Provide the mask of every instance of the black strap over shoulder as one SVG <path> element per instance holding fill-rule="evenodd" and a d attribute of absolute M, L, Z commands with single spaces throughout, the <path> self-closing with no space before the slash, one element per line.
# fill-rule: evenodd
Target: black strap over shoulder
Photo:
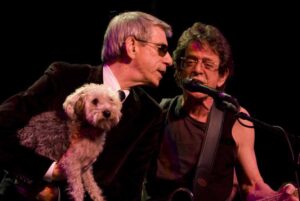
<path fill-rule="evenodd" d="M 218 109 L 214 103 L 212 106 L 211 111 L 209 115 L 208 121 L 208 125 L 206 129 L 206 136 L 203 145 L 202 150 L 199 157 L 193 183 L 193 193 L 190 192 L 190 195 L 188 200 L 199 201 L 201 200 L 200 195 L 200 190 L 205 190 L 205 188 L 208 184 L 208 181 L 210 177 L 214 163 L 215 158 L 221 136 L 223 125 L 224 118 L 224 114 L 225 114 L 223 110 Z M 177 97 L 172 99 L 163 99 L 160 104 L 163 109 L 167 111 L 166 118 L 166 123 L 174 116 L 167 113 L 175 110 L 175 116 L 179 115 L 180 111 L 179 111 L 181 107 L 179 107 L 181 95 Z M 175 194 L 174 192 L 174 196 L 171 196 L 169 200 L 174 201 Z M 179 190 L 177 188 L 176 192 Z"/>
<path fill-rule="evenodd" d="M 208 180 L 210 176 L 214 162 L 222 131 L 224 116 L 224 112 L 221 110 L 217 108 L 215 104 L 213 104 L 210 114 L 209 119 L 209 123 L 206 132 L 206 136 L 200 156 L 197 165 L 196 173 L 194 179 L 193 184 L 194 190 L 193 188 L 195 201 L 200 200 L 199 195 L 199 189 L 201 188 L 205 188 L 208 184 Z"/>

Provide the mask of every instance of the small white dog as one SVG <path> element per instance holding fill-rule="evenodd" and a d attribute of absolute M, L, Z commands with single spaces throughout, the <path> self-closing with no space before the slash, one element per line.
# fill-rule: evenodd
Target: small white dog
<path fill-rule="evenodd" d="M 94 179 L 91 165 L 102 151 L 105 141 L 106 132 L 118 123 L 121 117 L 121 109 L 122 105 L 118 93 L 103 85 L 91 83 L 84 85 L 67 97 L 63 105 L 65 113 L 54 111 L 45 112 L 33 117 L 29 122 L 27 126 L 20 130 L 18 134 L 21 144 L 25 146 L 33 149 L 38 153 L 57 161 L 59 165 L 65 172 L 68 184 L 68 192 L 75 201 L 83 201 L 85 189 L 94 201 L 104 201 L 101 190 L 96 183 Z"/>

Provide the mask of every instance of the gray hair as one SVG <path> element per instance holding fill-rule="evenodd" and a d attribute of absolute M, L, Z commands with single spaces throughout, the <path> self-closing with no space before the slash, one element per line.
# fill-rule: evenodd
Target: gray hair
<path fill-rule="evenodd" d="M 132 11 L 130 12 L 125 12 L 118 15 L 113 18 L 110 22 L 105 33 L 103 43 L 101 58 L 103 62 L 110 62 L 122 57 L 123 45 L 125 41 L 129 36 L 133 36 L 145 40 L 150 40 L 152 32 L 151 34 L 149 27 L 156 26 L 161 27 L 165 32 L 167 37 L 172 37 L 172 29 L 170 25 L 163 21 L 149 14 L 143 12 L 137 11 Z"/>

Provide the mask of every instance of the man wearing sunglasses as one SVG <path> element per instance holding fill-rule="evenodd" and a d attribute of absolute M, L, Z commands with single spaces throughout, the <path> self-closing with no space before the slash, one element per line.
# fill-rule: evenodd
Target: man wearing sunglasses
<path fill-rule="evenodd" d="M 157 48 L 158 54 L 163 57 L 168 53 L 168 46 L 166 44 L 160 43 L 151 42 L 146 40 L 140 39 L 139 39 L 135 37 L 135 40 L 140 42 L 143 43 L 150 45 L 151 45 L 155 48 Z"/>
<path fill-rule="evenodd" d="M 172 59 L 168 51 L 168 44 L 167 37 L 171 37 L 172 33 L 170 25 L 151 15 L 141 12 L 125 12 L 116 16 L 111 20 L 105 33 L 102 51 L 102 58 L 103 64 L 96 66 L 58 62 L 53 63 L 37 81 L 26 90 L 13 96 L 0 105 L 0 168 L 5 170 L 6 178 L 12 178 L 15 186 L 20 183 L 38 187 L 35 193 L 27 193 L 27 195 L 38 196 L 40 200 L 56 200 L 59 195 L 63 201 L 69 199 L 63 195 L 64 190 L 49 185 L 63 177 L 62 171 L 57 167 L 56 162 L 35 153 L 19 145 L 16 136 L 16 131 L 24 126 L 32 116 L 48 110 L 61 110 L 63 102 L 68 95 L 80 86 L 86 83 L 103 83 L 116 90 L 123 90 L 125 94 L 122 111 L 123 116 L 120 122 L 112 131 L 108 133 L 104 150 L 93 166 L 95 179 L 103 191 L 104 196 L 110 201 L 131 201 L 140 200 L 143 178 L 154 148 L 158 143 L 158 137 L 154 135 L 161 109 L 156 103 L 140 86 L 147 85 L 157 87 L 165 73 L 168 66 L 172 65 Z M 1 200 L 26 200 L 24 193 L 12 190 L 5 194 Z M 45 186 L 38 186 L 45 183 Z"/>

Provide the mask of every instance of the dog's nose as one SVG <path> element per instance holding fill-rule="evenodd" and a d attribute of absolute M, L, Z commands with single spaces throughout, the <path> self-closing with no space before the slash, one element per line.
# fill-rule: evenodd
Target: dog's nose
<path fill-rule="evenodd" d="M 111 114 L 112 113 L 108 110 L 105 110 L 102 112 L 104 117 L 107 118 L 109 118 Z"/>

